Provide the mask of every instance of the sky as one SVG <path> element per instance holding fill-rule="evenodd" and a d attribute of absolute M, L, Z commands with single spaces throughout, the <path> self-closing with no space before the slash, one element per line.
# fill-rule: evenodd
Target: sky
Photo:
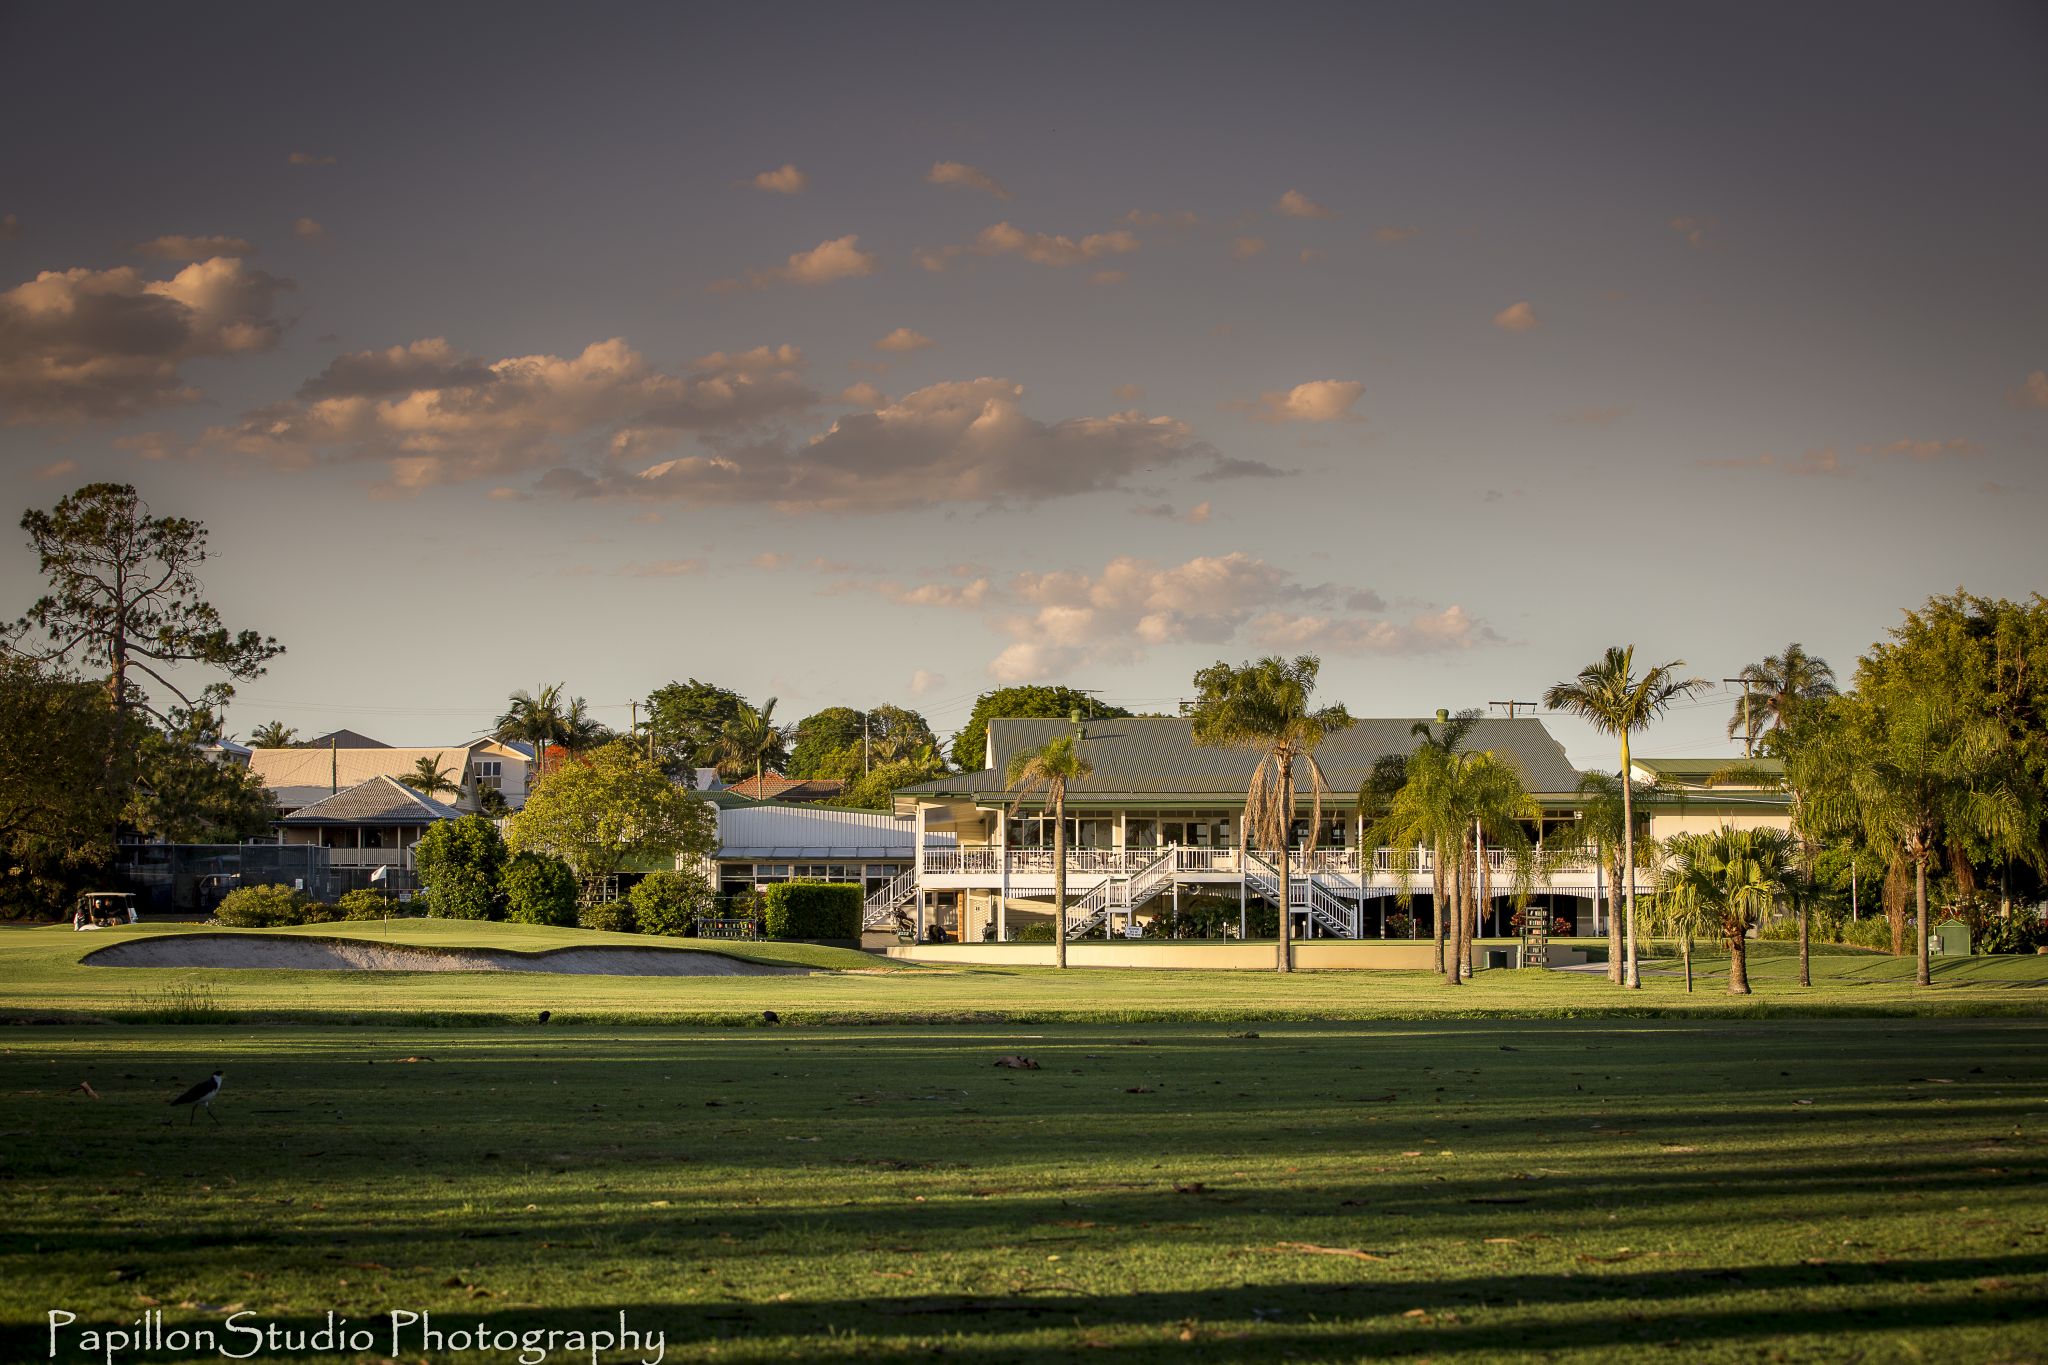
<path fill-rule="evenodd" d="M 2048 405 L 2048 10 L 2038 5 L 1050 5 L 95 7 L 0 4 L 0 470 L 17 506 L 48 505 L 87 480 L 132 481 L 156 511 L 201 517 L 213 533 L 205 585 L 230 625 L 274 633 L 289 651 L 239 693 L 228 727 L 355 728 L 396 743 L 450 742 L 482 731 L 511 689 L 561 681 L 611 724 L 669 679 L 718 681 L 794 719 L 827 705 L 910 704 L 947 733 L 988 686 L 1062 681 L 1138 710 L 1173 710 L 1205 663 L 1308 651 L 1322 658 L 1323 694 L 1369 716 L 1532 700 L 1618 642 L 1718 684 L 1639 740 L 1637 752 L 1726 754 L 1727 676 L 1796 639 L 1847 674 L 1904 610 L 1956 588 L 2015 598 L 2043 588 Z M 19 534 L 0 540 L 0 613 L 34 600 L 37 565 Z M 1609 742 L 1562 718 L 1551 727 L 1579 764 L 1613 763 Z"/>

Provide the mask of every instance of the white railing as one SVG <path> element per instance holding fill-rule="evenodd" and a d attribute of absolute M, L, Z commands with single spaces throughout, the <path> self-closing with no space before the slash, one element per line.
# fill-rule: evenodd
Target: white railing
<path fill-rule="evenodd" d="M 1304 876 L 1290 875 L 1288 885 L 1289 910 L 1305 910 L 1312 920 L 1331 933 L 1341 937 L 1357 937 L 1356 911 L 1351 905 L 1330 893 L 1311 875 Z M 1264 855 L 1247 854 L 1244 860 L 1246 883 L 1262 897 L 1278 902 L 1280 874 L 1277 867 L 1267 861 Z"/>
<path fill-rule="evenodd" d="M 867 929 L 885 929 L 893 926 L 896 912 L 916 893 L 916 873 L 914 867 L 905 871 L 865 898 L 863 914 L 863 927 Z"/>
<path fill-rule="evenodd" d="M 1137 870 L 1123 885 L 1123 906 L 1128 910 L 1142 904 L 1173 880 L 1177 865 L 1177 849 L 1169 847 L 1151 862 Z"/>
<path fill-rule="evenodd" d="M 1237 850 L 1229 848 L 1199 847 L 1178 847 L 1174 850 L 1175 870 L 1185 872 L 1236 872 L 1238 863 Z"/>

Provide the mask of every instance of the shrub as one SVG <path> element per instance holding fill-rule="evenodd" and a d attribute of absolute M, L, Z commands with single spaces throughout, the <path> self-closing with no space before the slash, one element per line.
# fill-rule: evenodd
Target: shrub
<path fill-rule="evenodd" d="M 1023 943 L 1051 943 L 1053 938 L 1053 925 L 1048 921 L 1041 923 L 1031 923 L 1013 927 L 1009 931 L 1009 941 Z"/>
<path fill-rule="evenodd" d="M 1890 951 L 1892 944 L 1889 922 L 1881 916 L 1867 916 L 1845 924 L 1840 941 L 1851 945 Z"/>
<path fill-rule="evenodd" d="M 495 824 L 482 816 L 469 816 L 436 824 L 414 847 L 415 867 L 424 885 L 429 915 L 474 920 L 498 918 L 502 912 L 498 889 L 506 858 L 505 843 Z"/>
<path fill-rule="evenodd" d="M 632 904 L 625 898 L 583 906 L 579 912 L 578 921 L 584 928 L 623 933 L 633 933 L 638 931 Z"/>
<path fill-rule="evenodd" d="M 763 930 L 769 939 L 857 939 L 861 933 L 864 895 L 862 886 L 849 883 L 793 882 L 771 885 L 763 894 Z"/>
<path fill-rule="evenodd" d="M 505 867 L 501 884 L 507 919 L 515 922 L 571 927 L 577 923 L 578 884 L 572 871 L 564 861 L 551 855 L 533 852 L 521 852 L 511 857 Z"/>
<path fill-rule="evenodd" d="M 391 908 L 382 893 L 365 887 L 344 892 L 335 905 L 341 919 L 352 921 L 375 920 L 383 918 Z"/>
<path fill-rule="evenodd" d="M 280 883 L 239 887 L 229 892 L 213 912 L 216 923 L 233 927 L 257 928 L 306 923 L 309 901 L 301 892 Z"/>
<path fill-rule="evenodd" d="M 709 913 L 713 898 L 705 878 L 693 871 L 659 871 L 646 875 L 632 889 L 628 897 L 639 932 L 681 937 L 693 931 L 696 919 Z"/>
<path fill-rule="evenodd" d="M 1976 951 L 1985 954 L 2016 954 L 2033 953 L 2035 949 L 2048 941 L 2048 935 L 2031 909 L 2015 910 L 2011 918 L 1993 918 L 1975 934 Z"/>

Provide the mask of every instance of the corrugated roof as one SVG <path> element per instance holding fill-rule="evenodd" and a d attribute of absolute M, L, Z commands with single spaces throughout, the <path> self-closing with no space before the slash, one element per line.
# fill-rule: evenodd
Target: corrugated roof
<path fill-rule="evenodd" d="M 404 781 L 422 757 L 433 761 L 437 769 L 448 770 L 456 782 L 468 783 L 470 758 L 476 753 L 524 764 L 526 757 L 495 741 L 482 740 L 459 746 L 402 748 L 260 748 L 251 752 L 248 769 L 261 784 L 274 789 L 351 787 L 381 774 Z"/>
<path fill-rule="evenodd" d="M 1189 717 L 1088 720 L 1079 748 L 1095 769 L 1091 778 L 1068 786 L 1069 801 L 1104 802 L 1127 798 L 1205 796 L 1241 799 L 1258 757 L 1254 751 L 1196 747 Z M 1574 790 L 1580 775 L 1537 718 L 1490 718 L 1477 720 L 1465 745 L 1469 751 L 1493 751 L 1515 767 L 1531 793 L 1562 793 Z M 1357 792 L 1381 755 L 1414 751 L 1413 718 L 1367 718 L 1330 737 L 1316 753 L 1333 790 L 1342 797 Z M 903 789 L 898 795 L 994 797 L 1005 790 L 1004 772 L 1012 755 L 1073 731 L 1072 722 L 1060 719 L 999 719 L 988 722 L 994 769 L 947 777 Z M 1306 765 L 1297 764 L 1296 783 L 1306 780 Z"/>
<path fill-rule="evenodd" d="M 1774 758 L 1684 757 L 1676 758 L 1645 758 L 1632 756 L 1631 763 L 1658 776 L 1678 781 L 1702 783 L 1719 774 L 1729 774 L 1724 784 L 1741 785 L 1740 779 L 1752 776 L 1760 781 L 1775 784 L 1784 774 L 1784 761 Z"/>
<path fill-rule="evenodd" d="M 387 776 L 379 775 L 284 816 L 281 823 L 297 825 L 409 825 L 463 818 L 463 812 L 425 796 Z"/>

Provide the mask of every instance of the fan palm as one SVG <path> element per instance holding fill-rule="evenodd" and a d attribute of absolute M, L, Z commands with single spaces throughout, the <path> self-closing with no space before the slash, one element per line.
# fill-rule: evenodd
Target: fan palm
<path fill-rule="evenodd" d="M 1064 812 L 1068 783 L 1085 780 L 1094 772 L 1088 760 L 1079 753 L 1074 736 L 1066 735 L 1014 755 L 1005 773 L 1007 789 L 1020 798 L 1041 791 L 1054 820 L 1053 893 L 1053 920 L 1054 966 L 1063 969 L 1067 966 L 1066 939 L 1066 875 L 1067 845 Z"/>
<path fill-rule="evenodd" d="M 759 709 L 743 704 L 721 733 L 718 748 L 721 768 L 741 774 L 751 768 L 757 784 L 769 767 L 779 768 L 787 762 L 787 732 L 774 723 L 773 715 L 778 699 L 771 697 Z"/>
<path fill-rule="evenodd" d="M 1713 834 L 1680 834 L 1668 841 L 1660 884 L 1681 912 L 1722 933 L 1730 952 L 1729 993 L 1750 994 L 1746 965 L 1746 934 L 1780 898 L 1794 894 L 1796 842 L 1788 833 L 1768 828 L 1733 829 L 1725 826 Z"/>
<path fill-rule="evenodd" d="M 251 733 L 250 742 L 253 747 L 262 748 L 283 748 L 292 746 L 296 738 L 296 731 L 282 722 L 273 720 L 258 727 Z"/>
<path fill-rule="evenodd" d="M 1312 855 L 1321 823 L 1322 799 L 1331 789 L 1314 752 L 1328 736 L 1355 724 L 1342 704 L 1311 709 L 1320 660 L 1305 654 L 1290 662 L 1274 655 L 1236 668 L 1221 661 L 1195 674 L 1198 697 L 1193 710 L 1193 740 L 1199 746 L 1263 751 L 1250 777 L 1244 819 L 1246 852 L 1262 847 L 1276 852 L 1279 907 L 1278 971 L 1292 972 L 1289 851 L 1296 800 L 1295 762 L 1302 760 L 1312 803 L 1307 854 Z"/>
<path fill-rule="evenodd" d="M 1624 891 L 1627 917 L 1624 985 L 1631 990 L 1640 986 L 1637 962 L 1633 792 L 1630 751 L 1630 735 L 1645 728 L 1673 703 L 1710 686 L 1706 679 L 1680 679 L 1675 672 L 1684 665 L 1682 659 L 1648 668 L 1640 679 L 1634 674 L 1632 646 L 1610 647 L 1601 660 L 1582 670 L 1575 680 L 1555 684 L 1545 692 L 1544 703 L 1549 708 L 1576 715 L 1602 732 L 1620 738 L 1620 769 L 1624 814 L 1622 835 Z"/>
<path fill-rule="evenodd" d="M 1737 702 L 1726 731 L 1730 738 L 1741 737 L 1748 752 L 1765 733 L 1783 725 L 1803 701 L 1838 695 L 1834 670 L 1824 659 L 1808 654 L 1797 641 L 1788 644 L 1782 654 L 1770 656 L 1739 671 L 1746 688 L 1742 699 Z"/>

